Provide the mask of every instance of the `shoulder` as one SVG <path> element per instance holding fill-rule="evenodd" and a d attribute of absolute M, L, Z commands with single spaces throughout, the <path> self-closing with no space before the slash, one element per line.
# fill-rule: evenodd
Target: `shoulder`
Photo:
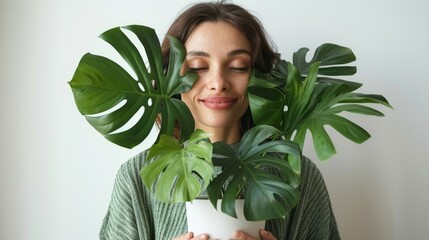
<path fill-rule="evenodd" d="M 117 174 L 120 175 L 126 176 L 127 175 L 135 175 L 133 174 L 139 173 L 140 169 L 144 166 L 148 150 L 146 150 L 144 151 L 139 153 L 128 160 L 121 165 L 119 169 Z"/>
<path fill-rule="evenodd" d="M 150 195 L 144 190 L 140 175 L 140 170 L 144 163 L 146 155 L 146 151 L 145 151 L 138 154 L 122 164 L 117 173 L 113 189 L 110 203 L 100 231 L 100 239 L 142 239 L 141 235 L 150 236 L 151 227 L 146 224 L 147 220 L 143 221 L 141 219 L 150 217 L 150 200 L 149 202 Z"/>
<path fill-rule="evenodd" d="M 314 162 L 308 158 L 304 156 L 303 155 L 301 162 L 301 181 L 300 186 L 301 194 L 320 194 L 326 197 L 328 193 L 327 190 L 323 176 L 321 172 Z"/>
<path fill-rule="evenodd" d="M 301 175 L 302 179 L 322 180 L 323 180 L 323 178 L 322 174 L 319 169 L 313 161 L 307 157 L 303 156 L 301 160 Z"/>
<path fill-rule="evenodd" d="M 146 158 L 148 149 L 134 156 L 121 165 L 117 173 L 115 181 L 115 189 L 128 189 L 130 190 L 136 188 L 141 188 L 142 184 L 140 176 L 140 170 L 144 165 Z"/>
<path fill-rule="evenodd" d="M 318 168 L 309 158 L 303 157 L 301 167 L 301 183 L 299 187 L 301 198 L 298 204 L 295 208 L 291 217 L 291 226 L 292 232 L 290 233 L 293 239 L 340 239 L 337 226 L 328 191 L 324 180 L 322 174 Z"/>

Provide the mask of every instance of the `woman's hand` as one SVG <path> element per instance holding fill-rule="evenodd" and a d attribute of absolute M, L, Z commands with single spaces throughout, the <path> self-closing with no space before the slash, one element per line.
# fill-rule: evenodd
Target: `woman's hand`
<path fill-rule="evenodd" d="M 184 234 L 173 239 L 174 240 L 209 240 L 209 236 L 206 234 L 201 234 L 197 236 L 194 236 L 193 232 L 189 232 L 185 234 Z M 259 240 L 259 239 L 249 235 L 246 232 L 242 231 L 235 231 L 232 239 L 237 240 Z M 277 240 L 273 235 L 272 233 L 263 229 L 262 228 L 259 232 L 260 236 L 262 240 Z"/>
<path fill-rule="evenodd" d="M 210 237 L 206 234 L 201 234 L 197 236 L 194 237 L 194 236 L 193 232 L 188 232 L 188 233 L 181 235 L 173 239 L 174 240 L 208 240 L 209 238 Z"/>
<path fill-rule="evenodd" d="M 234 234 L 234 238 L 232 239 L 239 240 L 258 240 L 258 238 L 253 237 L 242 231 L 236 231 Z M 262 228 L 259 232 L 260 236 L 262 240 L 277 240 L 273 235 L 272 233 L 263 229 Z"/>

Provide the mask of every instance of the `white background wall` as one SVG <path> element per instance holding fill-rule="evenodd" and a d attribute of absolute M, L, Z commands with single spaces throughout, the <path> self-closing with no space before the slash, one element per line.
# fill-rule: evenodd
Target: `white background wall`
<path fill-rule="evenodd" d="M 92 128 L 77 111 L 68 83 L 81 56 L 88 51 L 108 55 L 111 51 L 97 36 L 109 28 L 131 24 L 151 25 L 162 36 L 178 11 L 192 1 L 81 0 L 77 1 L 55 0 L 2 0 L 0 4 L 0 69 L 0 214 L 0 239 L 96 239 L 108 204 L 116 171 L 123 162 L 146 147 L 149 143 L 132 150 L 123 149 L 108 142 Z M 357 56 L 358 73 L 355 80 L 364 83 L 361 92 L 383 94 L 396 109 L 392 110 L 381 108 L 387 116 L 383 118 L 352 116 L 374 136 L 363 145 L 357 145 L 335 134 L 335 143 L 339 153 L 330 160 L 318 164 L 324 174 L 331 196 L 339 227 L 344 239 L 427 239 L 428 228 L 429 202 L 428 124 L 429 120 L 429 80 L 427 76 L 429 47 L 429 3 L 425 0 L 349 0 L 253 1 L 235 0 L 255 13 L 262 19 L 284 58 L 291 59 L 292 52 L 303 46 L 313 49 L 325 42 L 332 42 L 352 48 Z M 305 152 L 316 161 L 312 149 L 308 146 Z"/>

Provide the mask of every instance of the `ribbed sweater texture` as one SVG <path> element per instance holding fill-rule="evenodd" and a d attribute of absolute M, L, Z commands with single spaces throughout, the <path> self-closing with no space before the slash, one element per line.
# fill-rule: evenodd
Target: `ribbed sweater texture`
<path fill-rule="evenodd" d="M 170 204 L 158 201 L 144 186 L 140 177 L 140 170 L 144 164 L 146 152 L 142 152 L 122 165 L 116 177 L 110 203 L 99 234 L 100 240 L 169 240 L 188 232 L 185 203 Z M 286 219 L 267 220 L 265 229 L 272 232 L 279 240 L 336 240 L 340 238 L 326 187 L 322 175 L 315 165 L 308 158 L 303 158 L 302 162 L 300 191 L 301 198 L 298 204 Z M 200 221 L 210 221 L 209 217 Z"/>

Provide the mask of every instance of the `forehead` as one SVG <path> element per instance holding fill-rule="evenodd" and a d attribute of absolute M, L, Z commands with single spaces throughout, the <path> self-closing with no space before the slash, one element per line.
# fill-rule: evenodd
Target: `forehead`
<path fill-rule="evenodd" d="M 244 34 L 230 24 L 225 22 L 219 21 L 221 22 L 204 22 L 198 25 L 193 31 L 188 39 L 185 44 L 187 51 L 205 51 L 209 52 L 226 51 L 232 51 L 238 49 L 243 49 L 249 52 L 251 51 L 250 43 Z"/>

